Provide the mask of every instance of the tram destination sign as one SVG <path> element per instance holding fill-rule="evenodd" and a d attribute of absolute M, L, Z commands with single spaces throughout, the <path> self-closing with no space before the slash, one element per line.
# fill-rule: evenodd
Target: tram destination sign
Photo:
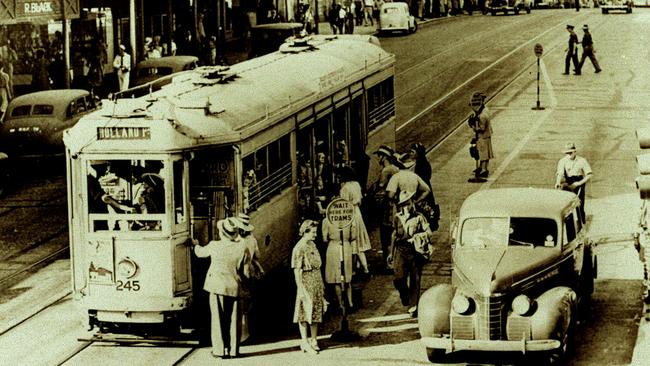
<path fill-rule="evenodd" d="M 329 221 L 335 226 L 339 229 L 343 229 L 351 224 L 354 216 L 354 205 L 350 202 L 342 198 L 335 198 L 327 207 L 326 212 L 326 216 Z"/>
<path fill-rule="evenodd" d="M 150 127 L 97 127 L 97 140 L 150 140 L 151 138 Z"/>

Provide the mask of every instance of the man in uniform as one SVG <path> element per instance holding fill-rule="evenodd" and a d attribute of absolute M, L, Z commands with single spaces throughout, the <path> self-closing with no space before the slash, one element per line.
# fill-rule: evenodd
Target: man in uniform
<path fill-rule="evenodd" d="M 586 219 L 584 208 L 585 200 L 586 183 L 592 178 L 592 170 L 586 159 L 577 155 L 577 151 L 574 143 L 567 143 L 564 152 L 566 155 L 558 161 L 556 172 L 556 177 L 555 188 L 570 191 L 576 193 L 580 199 L 580 209 L 583 223 Z"/>
<path fill-rule="evenodd" d="M 567 52 L 565 60 L 565 70 L 564 75 L 568 75 L 571 61 L 573 61 L 574 69 L 574 75 L 581 75 L 580 65 L 578 60 L 577 45 L 579 42 L 578 38 L 574 30 L 574 25 L 567 25 L 566 27 L 570 35 L 568 43 L 568 47 L 566 51 Z"/>
<path fill-rule="evenodd" d="M 581 70 L 585 60 L 588 56 L 591 61 L 595 69 L 595 73 L 598 73 L 602 71 L 596 58 L 593 47 L 593 42 L 592 37 L 589 31 L 588 25 L 584 24 L 583 27 L 584 35 L 581 42 L 582 43 L 583 51 L 581 59 L 579 65 L 579 69 Z"/>
<path fill-rule="evenodd" d="M 393 207 L 387 196 L 385 189 L 392 176 L 400 170 L 395 164 L 394 156 L 395 152 L 391 147 L 382 144 L 374 154 L 378 157 L 381 168 L 381 172 L 375 193 L 375 200 L 380 208 L 381 212 L 380 237 L 382 248 L 383 264 L 387 263 L 388 252 L 391 241 L 393 213 Z"/>

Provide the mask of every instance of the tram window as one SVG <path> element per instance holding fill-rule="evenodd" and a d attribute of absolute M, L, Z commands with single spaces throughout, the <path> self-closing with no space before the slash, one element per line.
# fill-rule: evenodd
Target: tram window
<path fill-rule="evenodd" d="M 184 164 L 183 160 L 178 160 L 173 163 L 174 184 L 173 188 L 174 196 L 174 203 L 175 223 L 178 224 L 184 223 L 186 220 L 186 216 L 184 207 L 183 192 L 183 186 Z"/>
<path fill-rule="evenodd" d="M 115 160 L 97 160 L 89 161 L 87 166 L 88 204 L 92 231 L 109 230 L 127 231 L 132 230 L 153 230 L 157 231 L 162 229 L 162 222 L 160 218 L 153 218 L 149 215 L 165 214 L 164 163 L 160 160 Z"/>
<path fill-rule="evenodd" d="M 391 77 L 374 86 L 369 88 L 367 92 L 368 110 L 368 128 L 370 132 L 381 125 L 395 115 L 393 78 Z"/>
<path fill-rule="evenodd" d="M 271 197 L 280 193 L 282 189 L 290 186 L 292 173 L 291 168 L 290 143 L 289 134 L 263 147 L 246 157 L 242 160 L 243 173 L 242 181 L 243 191 L 243 205 L 244 211 L 249 212 L 255 210 L 258 206 L 266 201 Z"/>

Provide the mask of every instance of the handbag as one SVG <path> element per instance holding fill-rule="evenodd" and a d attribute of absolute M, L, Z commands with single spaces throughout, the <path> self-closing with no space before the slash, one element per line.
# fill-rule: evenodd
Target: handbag
<path fill-rule="evenodd" d="M 479 160 L 479 155 L 477 145 L 477 140 L 474 136 L 471 141 L 470 143 L 469 152 L 470 156 L 475 160 Z"/>

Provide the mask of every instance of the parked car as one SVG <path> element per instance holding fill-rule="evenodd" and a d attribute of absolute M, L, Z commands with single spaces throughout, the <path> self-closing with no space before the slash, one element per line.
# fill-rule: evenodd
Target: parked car
<path fill-rule="evenodd" d="M 626 13 L 631 13 L 635 3 L 631 0 L 607 0 L 600 6 L 602 14 L 607 14 L 613 11 L 622 11 Z"/>
<path fill-rule="evenodd" d="M 251 27 L 251 49 L 248 57 L 249 59 L 267 54 L 278 50 L 280 46 L 284 43 L 287 38 L 294 36 L 299 36 L 304 27 L 302 23 L 290 22 L 286 23 L 275 23 L 263 24 Z"/>
<path fill-rule="evenodd" d="M 452 230 L 452 276 L 450 284 L 438 284 L 423 293 L 418 305 L 418 320 L 421 340 L 432 363 L 444 361 L 450 353 L 461 351 L 476 356 L 483 352 L 497 352 L 505 355 L 534 358 L 540 364 L 552 364 L 562 359 L 570 346 L 576 320 L 591 297 L 596 269 L 596 259 L 579 210 L 580 201 L 575 194 L 562 190 L 531 188 L 504 188 L 479 191 L 469 196 L 461 206 L 457 223 Z"/>
<path fill-rule="evenodd" d="M 56 90 L 40 91 L 19 96 L 10 101 L 0 131 L 0 150 L 11 160 L 37 159 L 64 156 L 64 145 L 62 139 L 63 131 L 75 125 L 81 117 L 97 109 L 98 105 L 92 96 L 88 91 L 79 89 L 62 89 Z"/>
<path fill-rule="evenodd" d="M 514 13 L 515 15 L 519 14 L 522 10 L 529 14 L 531 11 L 531 0 L 490 0 L 488 6 L 488 10 L 493 16 L 502 11 L 505 16 L 510 12 Z"/>
<path fill-rule="evenodd" d="M 407 34 L 416 32 L 417 28 L 417 23 L 414 16 L 410 15 L 409 11 L 408 4 L 403 2 L 391 2 L 389 3 L 385 3 L 381 6 L 380 11 L 379 24 L 378 29 L 379 33 L 384 33 L 398 31 L 407 33 Z"/>
<path fill-rule="evenodd" d="M 135 70 L 135 74 L 134 87 L 139 86 L 166 76 L 182 71 L 195 69 L 198 65 L 198 58 L 193 56 L 178 55 L 180 56 L 167 56 L 159 58 L 153 58 L 142 61 L 137 64 Z M 160 84 L 168 84 L 171 80 L 167 79 Z M 158 88 L 163 85 L 155 85 Z"/>

